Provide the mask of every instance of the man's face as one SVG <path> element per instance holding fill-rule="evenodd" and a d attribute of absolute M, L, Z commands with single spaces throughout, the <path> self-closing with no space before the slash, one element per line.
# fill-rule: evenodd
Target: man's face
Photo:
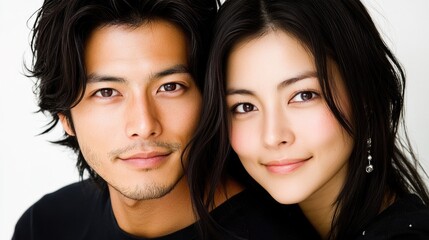
<path fill-rule="evenodd" d="M 186 37 L 179 29 L 165 21 L 154 21 L 135 28 L 121 25 L 109 25 L 96 29 L 89 37 L 85 50 L 85 62 L 88 80 L 83 98 L 71 111 L 72 121 L 74 125 L 74 131 L 64 116 L 60 116 L 63 125 L 68 134 L 76 136 L 83 155 L 88 163 L 108 184 L 110 189 L 132 199 L 139 200 L 159 198 L 171 191 L 184 174 L 181 159 L 182 152 L 195 130 L 199 117 L 201 105 L 201 95 L 188 70 Z"/>

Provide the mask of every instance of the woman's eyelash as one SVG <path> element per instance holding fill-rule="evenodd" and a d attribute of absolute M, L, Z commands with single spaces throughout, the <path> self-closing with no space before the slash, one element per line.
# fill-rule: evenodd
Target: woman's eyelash
<path fill-rule="evenodd" d="M 257 110 L 258 110 L 256 106 L 250 103 L 246 102 L 241 102 L 236 104 L 231 107 L 231 112 L 237 114 L 243 114 Z"/>
<path fill-rule="evenodd" d="M 292 98 L 289 102 L 305 102 L 310 101 L 319 96 L 321 95 L 317 92 L 313 90 L 302 90 L 294 94 Z M 301 99 L 298 99 L 299 98 Z"/>

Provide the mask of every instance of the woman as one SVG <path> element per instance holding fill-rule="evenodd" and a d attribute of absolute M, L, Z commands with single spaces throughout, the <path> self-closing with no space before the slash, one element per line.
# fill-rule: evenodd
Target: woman
<path fill-rule="evenodd" d="M 429 198 L 427 189 L 415 166 L 417 162 L 406 137 L 404 142 L 398 134 L 398 127 L 402 120 L 405 77 L 400 65 L 381 38 L 365 7 L 357 0 L 227 0 L 220 9 L 210 58 L 204 95 L 205 105 L 200 127 L 194 141 L 196 145 L 191 151 L 191 181 L 196 204 L 213 204 L 213 190 L 207 193 L 201 191 L 203 184 L 216 186 L 227 165 L 234 162 L 235 153 L 229 153 L 228 141 L 249 174 L 279 202 L 283 204 L 297 203 L 323 239 L 429 239 Z M 209 183 L 200 183 L 201 175 L 212 176 Z M 195 172 L 199 164 L 207 167 L 205 172 Z M 208 146 L 209 151 L 203 152 L 201 146 Z"/>

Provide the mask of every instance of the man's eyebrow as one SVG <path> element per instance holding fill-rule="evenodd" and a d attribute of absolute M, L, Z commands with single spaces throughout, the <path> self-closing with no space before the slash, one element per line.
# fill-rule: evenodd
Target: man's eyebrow
<path fill-rule="evenodd" d="M 317 73 L 314 71 L 306 71 L 294 77 L 290 78 L 287 79 L 278 84 L 278 89 L 284 88 L 299 81 L 304 79 L 317 77 Z M 254 95 L 254 92 L 250 90 L 244 89 L 227 89 L 226 95 L 231 95 L 235 94 L 242 95 Z"/>
<path fill-rule="evenodd" d="M 178 64 L 150 75 L 149 80 L 155 80 L 167 76 L 179 73 L 189 73 L 189 68 L 182 64 Z M 94 73 L 87 75 L 87 83 L 106 82 L 119 82 L 124 83 L 128 81 L 125 78 L 106 75 L 101 75 Z"/>
<path fill-rule="evenodd" d="M 166 76 L 167 76 L 180 73 L 189 73 L 189 71 L 188 67 L 182 64 L 178 64 L 161 71 L 154 74 L 149 78 L 152 80 L 162 78 Z"/>
<path fill-rule="evenodd" d="M 109 76 L 99 75 L 95 73 L 93 73 L 87 76 L 87 83 L 105 82 L 126 82 L 126 80 L 124 78 L 120 77 Z"/>

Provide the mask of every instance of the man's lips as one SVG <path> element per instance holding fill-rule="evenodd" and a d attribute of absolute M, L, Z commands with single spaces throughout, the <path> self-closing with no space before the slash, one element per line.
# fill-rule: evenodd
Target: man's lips
<path fill-rule="evenodd" d="M 290 173 L 292 172 L 306 163 L 311 157 L 310 158 L 302 159 L 289 159 L 277 161 L 273 161 L 261 164 L 266 167 L 269 172 L 280 174 L 285 174 Z"/>
<path fill-rule="evenodd" d="M 172 153 L 170 152 L 157 152 L 153 151 L 151 152 L 144 152 L 138 153 L 123 157 L 118 157 L 122 160 L 126 160 L 125 161 L 129 160 L 140 159 L 148 159 L 160 157 L 166 156 Z"/>
<path fill-rule="evenodd" d="M 134 167 L 142 169 L 152 169 L 157 168 L 165 162 L 167 158 L 171 155 L 172 152 L 141 152 L 143 153 L 138 153 L 134 154 L 124 157 L 119 157 L 119 159 L 126 163 L 131 165 Z"/>

